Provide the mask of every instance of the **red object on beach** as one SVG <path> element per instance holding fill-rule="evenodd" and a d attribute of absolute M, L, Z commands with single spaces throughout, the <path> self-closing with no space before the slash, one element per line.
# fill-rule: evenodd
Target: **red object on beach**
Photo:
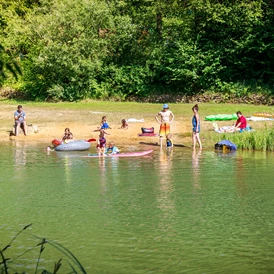
<path fill-rule="evenodd" d="M 55 148 L 56 147 L 62 143 L 62 141 L 60 140 L 54 139 L 53 141 L 52 139 L 52 144 Z"/>
<path fill-rule="evenodd" d="M 92 138 L 85 141 L 89 142 L 96 142 L 96 139 L 94 138 Z"/>

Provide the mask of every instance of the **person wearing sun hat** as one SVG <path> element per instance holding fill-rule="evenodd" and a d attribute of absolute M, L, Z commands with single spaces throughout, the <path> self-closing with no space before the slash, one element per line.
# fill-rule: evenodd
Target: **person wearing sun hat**
<path fill-rule="evenodd" d="M 163 110 L 158 113 L 157 114 L 155 117 L 156 121 L 160 124 L 160 129 L 159 134 L 161 142 L 162 140 L 162 138 L 166 137 L 166 135 L 170 133 L 170 124 L 173 122 L 174 118 L 174 114 L 169 109 L 168 103 L 163 105 Z M 162 145 L 162 142 L 161 143 Z"/>

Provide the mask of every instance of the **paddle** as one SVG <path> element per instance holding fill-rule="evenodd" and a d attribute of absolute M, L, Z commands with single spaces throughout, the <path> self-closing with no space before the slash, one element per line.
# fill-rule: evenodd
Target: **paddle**
<path fill-rule="evenodd" d="M 89 142 L 96 142 L 96 139 L 94 138 L 92 138 L 85 141 Z"/>

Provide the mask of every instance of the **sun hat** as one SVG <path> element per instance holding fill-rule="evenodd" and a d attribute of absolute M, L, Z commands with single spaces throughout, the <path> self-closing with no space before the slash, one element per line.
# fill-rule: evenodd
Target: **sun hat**
<path fill-rule="evenodd" d="M 169 108 L 168 104 L 164 104 L 163 107 L 163 109 L 168 109 Z"/>

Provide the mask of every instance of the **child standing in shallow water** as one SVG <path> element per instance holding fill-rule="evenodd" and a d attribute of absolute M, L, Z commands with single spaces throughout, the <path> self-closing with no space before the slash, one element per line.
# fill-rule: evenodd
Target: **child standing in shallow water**
<path fill-rule="evenodd" d="M 172 135 L 170 132 L 168 135 L 167 133 L 166 140 L 166 144 L 167 148 L 172 148 L 173 146 Z"/>
<path fill-rule="evenodd" d="M 200 128 L 200 120 L 198 112 L 198 105 L 196 104 L 192 109 L 194 115 L 192 119 L 192 123 L 193 129 L 192 136 L 193 144 L 193 148 L 194 150 L 196 146 L 196 142 L 198 142 L 200 149 L 202 149 L 202 146 L 201 141 L 199 136 Z"/>
<path fill-rule="evenodd" d="M 106 144 L 106 140 L 105 136 L 106 134 L 111 135 L 107 133 L 106 133 L 104 129 L 101 129 L 100 132 L 98 141 L 97 146 L 97 151 L 98 155 L 104 155 Z"/>

